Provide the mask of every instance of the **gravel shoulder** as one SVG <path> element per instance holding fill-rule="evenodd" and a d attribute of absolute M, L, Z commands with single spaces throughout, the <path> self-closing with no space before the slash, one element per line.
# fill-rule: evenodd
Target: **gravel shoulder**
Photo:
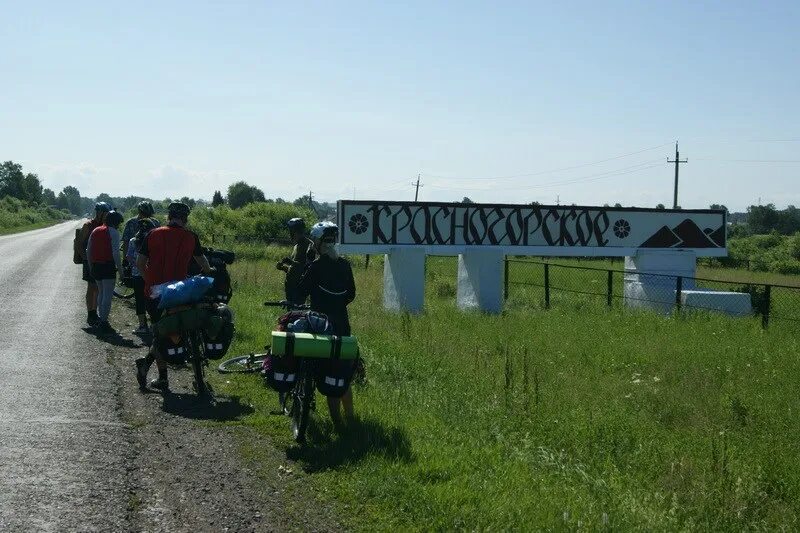
<path fill-rule="evenodd" d="M 131 524 L 134 529 L 146 531 L 268 531 L 305 530 L 325 531 L 339 529 L 329 510 L 322 506 L 304 483 L 284 480 L 281 474 L 291 468 L 285 454 L 253 429 L 235 424 L 238 418 L 252 412 L 253 407 L 239 403 L 237 399 L 217 396 L 213 402 L 201 402 L 193 392 L 190 368 L 170 370 L 171 394 L 140 393 L 134 377 L 134 360 L 146 351 L 138 337 L 124 332 L 134 329 L 135 316 L 128 303 L 117 300 L 111 322 L 119 327 L 121 340 L 109 362 L 117 373 L 120 417 L 131 427 L 137 464 L 131 473 L 136 489 L 130 496 Z M 245 459 L 242 449 L 250 450 Z M 150 377 L 156 374 L 154 365 Z"/>

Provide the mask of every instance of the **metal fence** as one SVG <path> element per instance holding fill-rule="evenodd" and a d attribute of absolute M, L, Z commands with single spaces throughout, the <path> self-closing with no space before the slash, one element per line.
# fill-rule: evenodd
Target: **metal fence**
<path fill-rule="evenodd" d="M 664 312 L 720 312 L 735 316 L 759 316 L 764 329 L 777 322 L 793 327 L 800 325 L 800 287 L 765 283 L 735 281 L 639 272 L 628 270 L 507 258 L 505 262 L 505 298 L 530 303 L 539 303 L 546 309 L 567 303 L 611 307 L 646 308 Z"/>

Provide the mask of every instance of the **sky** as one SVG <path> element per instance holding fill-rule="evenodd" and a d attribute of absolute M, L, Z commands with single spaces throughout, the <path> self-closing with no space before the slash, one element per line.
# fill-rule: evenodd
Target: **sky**
<path fill-rule="evenodd" d="M 207 198 L 240 178 L 263 189 L 267 196 L 291 200 L 311 191 L 321 201 L 348 199 L 414 200 L 412 181 L 421 176 L 420 200 L 460 201 L 465 195 L 477 202 L 652 205 L 672 203 L 674 142 L 680 140 L 680 206 L 697 209 L 717 202 L 739 211 L 752 204 L 800 205 L 800 38 L 800 1 L 749 2 L 321 2 L 28 2 L 0 0 L 0 159 L 17 161 L 55 191 L 73 184 L 87 197 L 99 194 Z"/>

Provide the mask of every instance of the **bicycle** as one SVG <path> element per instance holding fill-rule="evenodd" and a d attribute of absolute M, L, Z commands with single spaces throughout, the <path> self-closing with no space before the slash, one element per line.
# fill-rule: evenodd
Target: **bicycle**
<path fill-rule="evenodd" d="M 114 297 L 127 300 L 134 296 L 132 267 L 126 260 L 123 264 L 123 272 L 124 276 L 118 280 L 113 292 Z"/>
<path fill-rule="evenodd" d="M 196 393 L 201 399 L 210 395 L 211 389 L 205 378 L 205 368 L 208 364 L 208 359 L 205 354 L 205 349 L 202 334 L 205 313 L 209 310 L 211 304 L 203 302 L 179 307 L 169 310 L 154 327 L 161 329 L 160 335 L 165 335 L 164 329 L 168 327 L 170 332 L 179 335 L 187 353 L 186 359 L 191 364 L 194 380 L 193 385 Z M 174 321 L 169 323 L 164 321 Z"/>

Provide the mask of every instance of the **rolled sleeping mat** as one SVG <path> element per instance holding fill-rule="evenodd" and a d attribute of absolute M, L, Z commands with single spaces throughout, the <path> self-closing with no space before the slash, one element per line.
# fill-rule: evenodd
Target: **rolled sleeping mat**
<path fill-rule="evenodd" d="M 310 333 L 300 333 L 273 331 L 271 349 L 273 355 L 281 357 L 286 356 L 302 357 L 322 359 L 339 359 L 350 360 L 359 358 L 359 352 L 357 338 L 352 336 L 319 335 Z"/>

